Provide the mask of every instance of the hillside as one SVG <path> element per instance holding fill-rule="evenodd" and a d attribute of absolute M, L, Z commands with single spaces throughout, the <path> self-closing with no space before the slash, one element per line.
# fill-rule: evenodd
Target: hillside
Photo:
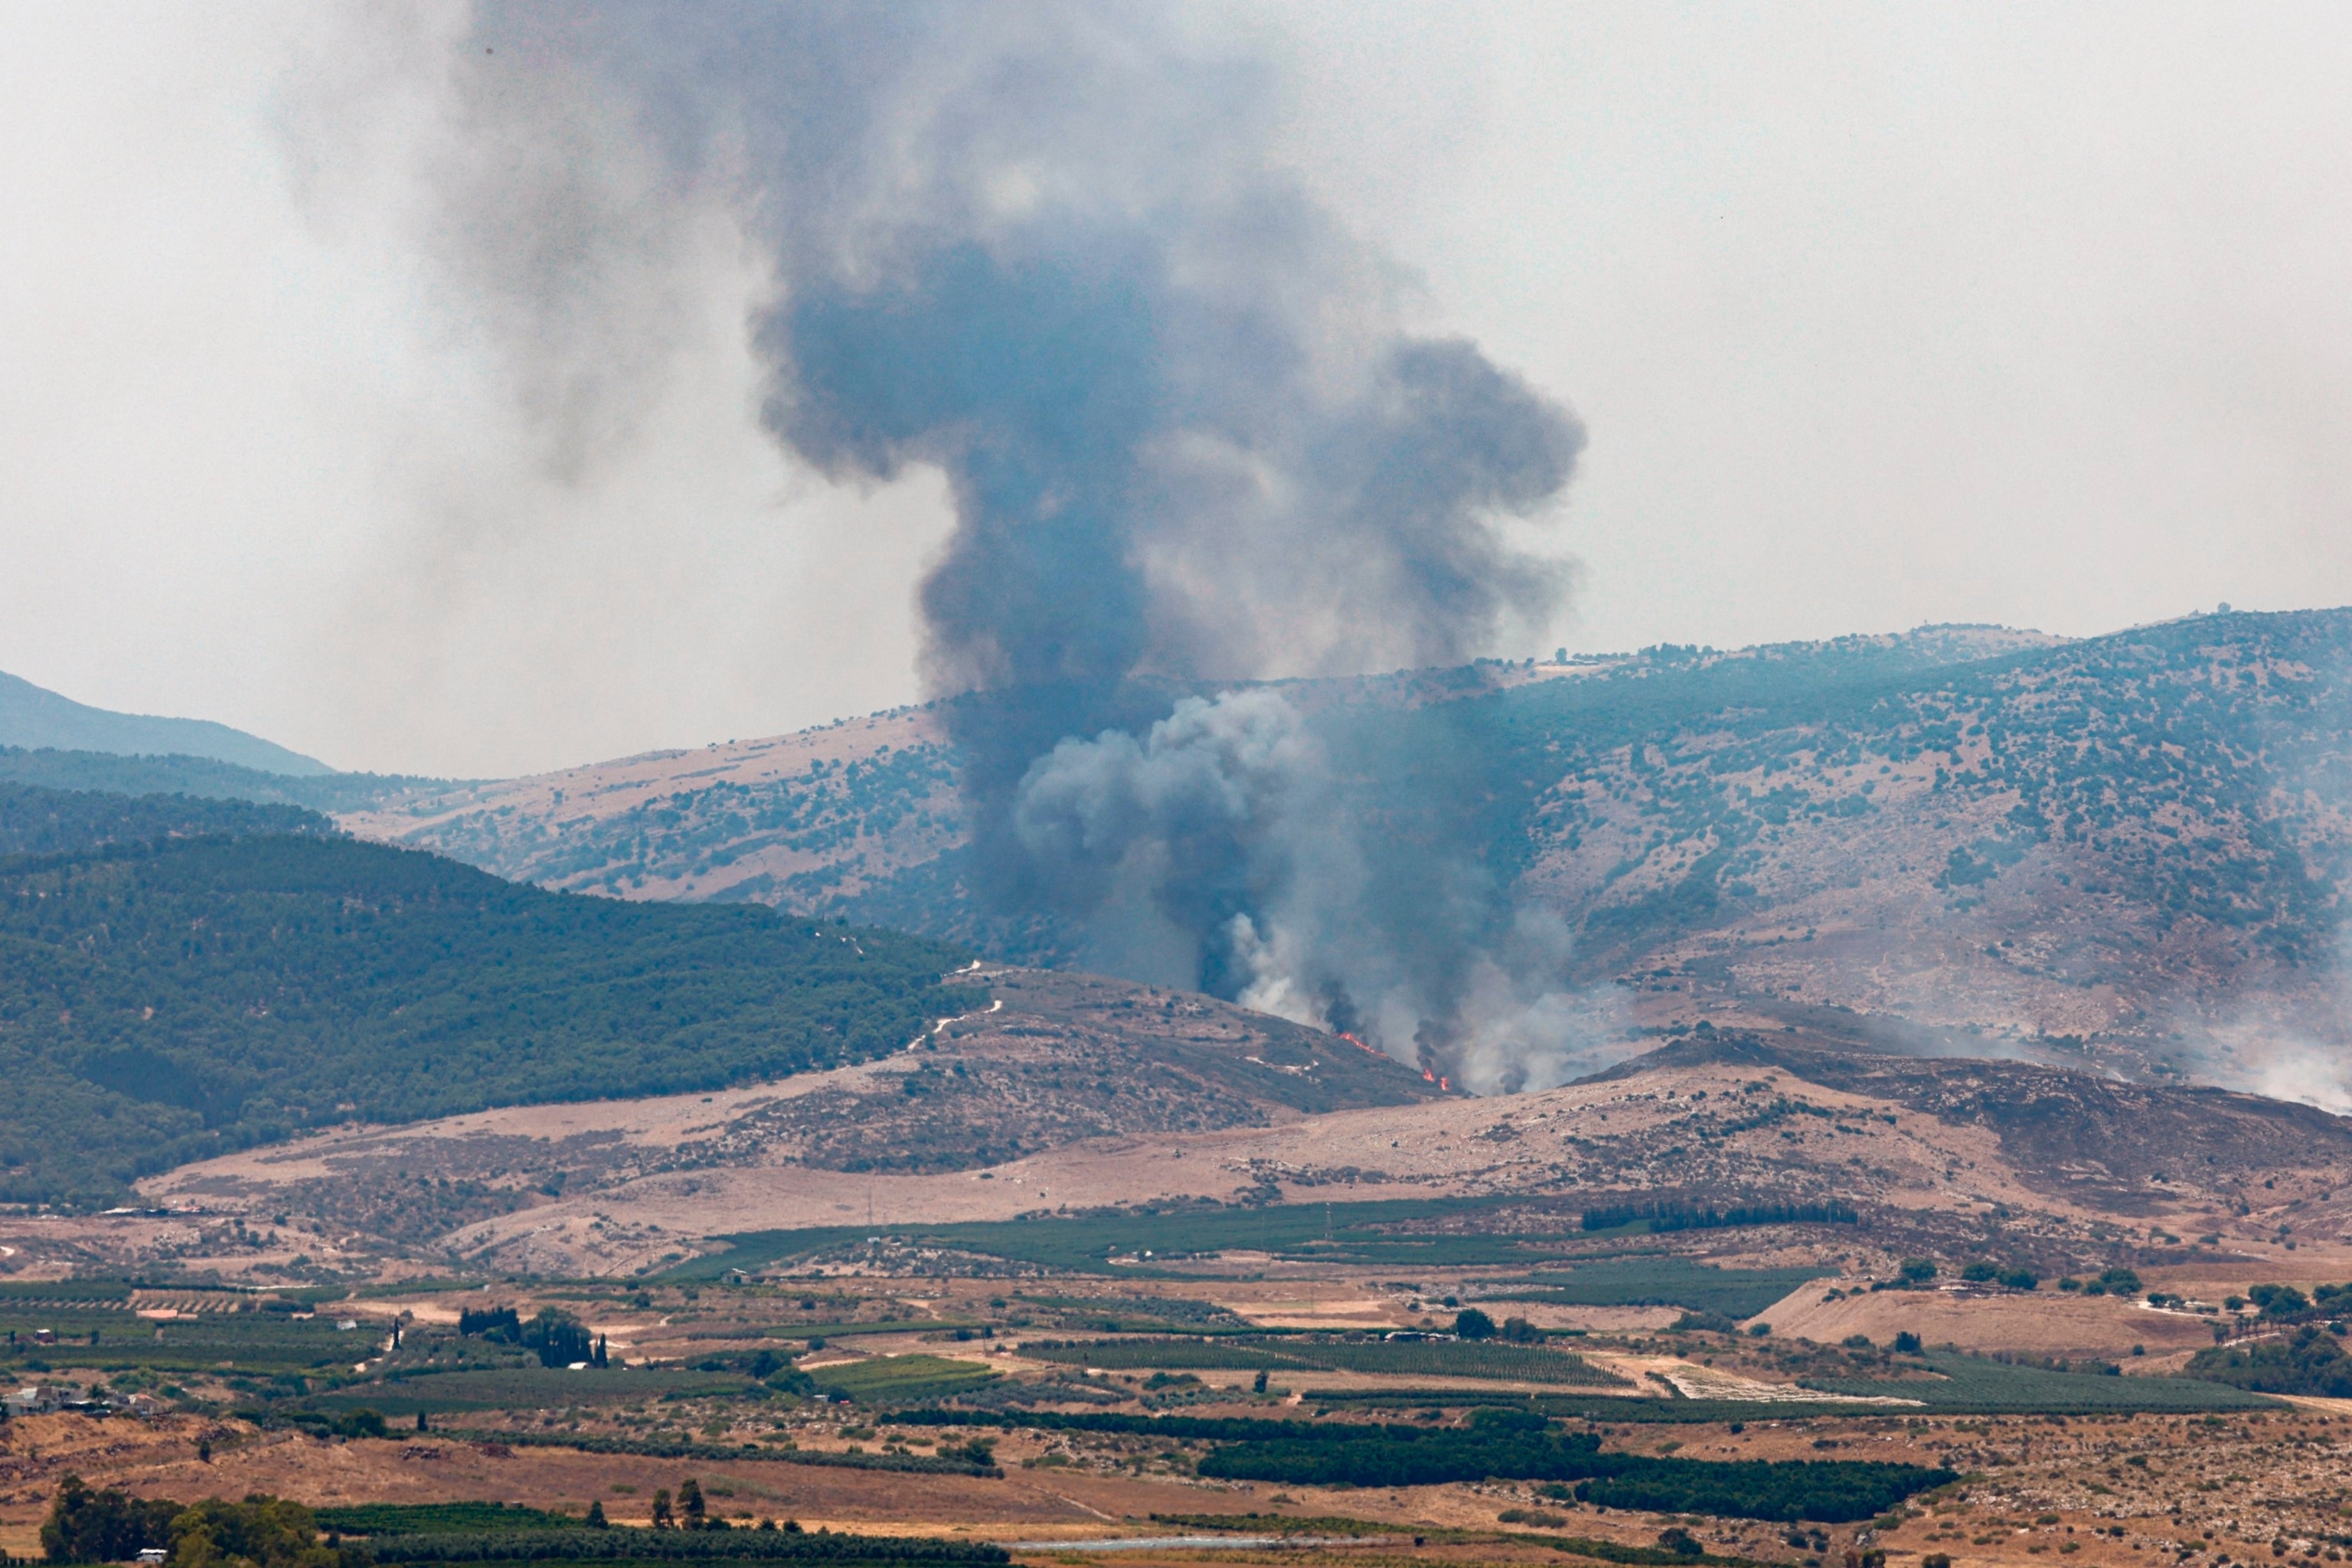
<path fill-rule="evenodd" d="M 396 799 L 344 809 L 345 826 L 361 836 L 433 848 L 515 879 L 630 897 L 752 900 L 796 909 L 834 910 L 885 902 L 920 910 L 928 900 L 958 900 L 953 863 L 965 834 L 956 788 L 961 762 L 948 733 L 945 704 L 934 703 L 835 722 L 793 734 L 646 754 L 522 779 L 443 786 L 420 779 Z M 1622 680 L 1682 666 L 1681 654 L 1667 653 L 1541 668 L 1495 663 L 1372 678 L 1280 683 L 1291 700 L 1314 710 L 1397 714 L 1508 694 L 1562 677 Z M 1960 627 L 1806 646 L 1787 654 L 1886 675 L 2047 647 L 2053 639 L 1997 628 Z M 1146 721 L 1181 692 L 1142 694 Z M 930 924 L 957 918 L 935 906 Z"/>
<path fill-rule="evenodd" d="M 1711 1019 L 1858 1046 L 1980 1053 L 1990 1048 L 2142 1074 L 2175 1072 L 2352 1104 L 2337 1075 L 2264 1048 L 2290 1037 L 2347 1047 L 2335 938 L 2352 866 L 2346 756 L 2352 752 L 2352 611 L 2207 616 L 2074 643 L 1981 627 L 1727 651 L 1661 648 L 1631 658 L 1286 686 L 1349 765 L 1355 808 L 1401 841 L 1446 844 L 1517 896 L 1559 911 L 1580 937 L 1568 983 L 1612 994 L 1634 1037 Z M 789 736 L 404 799 L 400 807 L 344 817 L 354 832 L 439 849 L 512 876 L 636 897 L 755 900 L 929 931 L 1027 962 L 1066 962 L 1070 951 L 1050 920 L 996 922 L 973 907 L 960 876 L 959 762 L 938 709 L 903 710 Z"/>
<path fill-rule="evenodd" d="M 0 746 L 0 781 L 47 789 L 140 795 L 174 795 L 299 807 L 311 812 L 352 812 L 380 807 L 422 792 L 439 796 L 458 786 L 446 780 L 361 773 L 328 773 L 302 775 L 278 773 L 200 756 L 184 754 L 126 755 L 97 751 Z"/>
<path fill-rule="evenodd" d="M 222 762 L 247 769 L 294 776 L 317 776 L 332 772 L 326 764 L 229 726 L 207 721 L 124 714 L 87 706 L 10 675 L 0 673 L 0 746 L 74 750 L 129 755 L 180 754 Z"/>
<path fill-rule="evenodd" d="M 71 853 L 118 844 L 195 837 L 336 833 L 333 824 L 323 816 L 292 806 L 166 795 L 130 795 L 105 792 L 54 790 L 0 782 L 0 857 Z"/>
<path fill-rule="evenodd" d="M 1323 1115 L 1354 1110 L 1402 1111 L 1445 1097 L 1414 1071 L 1319 1033 L 1198 995 L 1165 993 L 1081 973 L 987 969 L 960 978 L 992 998 L 933 1031 L 922 1050 L 709 1095 L 513 1109 L 393 1129 L 357 1129 L 185 1167 L 142 1184 L 151 1198 L 299 1216 L 325 1234 L 301 1249 L 367 1263 L 388 1253 L 436 1253 L 467 1226 L 513 1215 L 528 1245 L 492 1238 L 506 1265 L 533 1271 L 661 1255 L 687 1237 L 741 1223 L 743 1213 L 853 1216 L 883 1193 L 940 1183 L 1018 1211 L 1051 1205 L 1023 1175 L 1040 1161 L 1069 1156 L 1118 1162 L 1144 1142 L 1239 1129 L 1313 1128 Z M 1202 1170 L 1220 1198 L 1234 1182 L 1213 1163 Z M 1256 1201 L 1277 1190 L 1257 1182 Z"/>
<path fill-rule="evenodd" d="M 359 836 L 434 849 L 513 879 L 631 898 L 754 900 L 798 910 L 834 907 L 953 851 L 962 836 L 954 754 L 936 708 L 926 707 L 839 721 L 799 733 L 679 752 L 659 752 L 520 780 L 434 787 L 425 780 L 397 797 L 341 813 L 343 826 Z"/>
<path fill-rule="evenodd" d="M 1000 1006 L 950 1025 L 926 1051 L 716 1096 L 500 1110 L 392 1131 L 358 1129 L 184 1167 L 142 1184 L 152 1200 L 293 1218 L 302 1233 L 275 1247 L 356 1268 L 454 1249 L 477 1266 L 557 1274 L 635 1271 L 715 1237 L 789 1227 L 856 1227 L 824 1244 L 862 1243 L 870 1232 L 1052 1215 L 1172 1215 L 1162 1247 L 1181 1234 L 1250 1251 L 1280 1234 L 1311 1254 L 1325 1202 L 1338 1202 L 1369 1249 L 1360 1262 L 1507 1262 L 1523 1251 L 1621 1255 L 1651 1215 L 1664 1244 L 1753 1252 L 1799 1246 L 1872 1258 L 1989 1256 L 2047 1274 L 2250 1257 L 2351 1269 L 2338 1245 L 2352 1218 L 2352 1124 L 2298 1105 L 2211 1090 L 2136 1085 L 2029 1064 L 1808 1051 L 1764 1037 L 1715 1033 L 1658 1050 L 1582 1082 L 1502 1100 L 1439 1093 L 1392 1063 L 1213 1002 L 1061 972 L 986 973 Z M 133 1231 L 107 1238 L 122 1263 L 159 1242 Z M 226 1255 L 236 1268 L 271 1260 L 271 1250 L 246 1244 Z M 1037 1237 L 1017 1258 L 1061 1257 Z"/>
<path fill-rule="evenodd" d="M 488 1106 L 707 1089 L 868 1058 L 898 1049 L 970 998 L 940 982 L 954 953 L 922 939 L 784 919 L 765 909 L 652 905 L 568 897 L 507 883 L 440 858 L 335 837 L 196 838 L 0 863 L 0 1196 L 16 1200 L 105 1197 L 133 1177 L 192 1159 L 345 1120 L 403 1121 Z"/>
<path fill-rule="evenodd" d="M 1518 706 L 1525 747 L 1557 745 L 1567 766 L 1529 816 L 1526 885 L 1578 920 L 1588 974 L 1615 973 L 1645 992 L 1650 1016 L 1740 1016 L 1828 1035 L 1958 1050 L 1989 1035 L 2052 1056 L 2253 1079 L 2264 1064 L 2230 1059 L 2233 1032 L 2269 1029 L 2342 1043 L 2334 951 L 2348 877 L 2345 760 L 2352 725 L 2352 614 L 2211 617 L 1941 669 L 1928 678 L 1829 679 L 1767 659 L 1707 663 L 1663 679 L 1651 696 L 1558 686 Z"/>

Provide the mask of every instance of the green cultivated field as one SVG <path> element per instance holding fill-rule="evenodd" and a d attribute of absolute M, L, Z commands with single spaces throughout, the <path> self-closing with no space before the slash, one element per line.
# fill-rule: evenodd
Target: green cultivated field
<path fill-rule="evenodd" d="M 1674 1306 L 1739 1319 L 1756 1314 L 1812 1279 L 1835 1276 L 1836 1268 L 1724 1269 L 1698 1264 L 1675 1256 L 1616 1259 L 1580 1266 L 1566 1275 L 1536 1275 L 1522 1288 L 1484 1294 L 1480 1300 L 1537 1302 L 1584 1306 Z"/>
<path fill-rule="evenodd" d="M 1577 1263 L 1570 1248 L 1591 1244 L 1561 1215 L 1561 1235 L 1429 1234 L 1413 1227 L 1477 1218 L 1502 1207 L 1500 1199 L 1470 1198 L 1297 1204 L 1165 1214 L 1139 1213 L 1056 1216 L 930 1226 L 834 1226 L 744 1233 L 719 1237 L 730 1249 L 684 1263 L 661 1277 L 674 1281 L 714 1280 L 735 1269 L 753 1272 L 853 1247 L 873 1235 L 1079 1273 L 1163 1279 L 1186 1277 L 1160 1265 L 1165 1260 L 1208 1258 L 1227 1251 L 1266 1253 L 1290 1259 L 1391 1269 L 1409 1279 L 1414 1271 L 1461 1267 L 1572 1268 L 1572 1271 L 1533 1273 L 1492 1300 L 1604 1305 L 1660 1303 L 1745 1316 L 1828 1269 L 1725 1270 L 1664 1255 Z M 1148 1317 L 1150 1304 L 1139 1300 L 1116 1316 Z"/>
<path fill-rule="evenodd" d="M 839 1394 L 866 1404 L 922 1400 L 961 1393 L 996 1380 L 1000 1374 L 972 1363 L 924 1354 L 869 1358 L 865 1361 L 818 1369 L 809 1374 L 821 1391 Z"/>
<path fill-rule="evenodd" d="M 685 1263 L 662 1277 L 673 1280 L 714 1279 L 735 1268 L 751 1271 L 825 1252 L 877 1235 L 1077 1272 L 1150 1278 L 1177 1277 L 1146 1260 L 1210 1256 L 1227 1250 L 1262 1251 L 1333 1263 L 1395 1268 L 1538 1264 L 1558 1260 L 1570 1237 L 1414 1234 L 1403 1226 L 1494 1210 L 1496 1200 L 1459 1199 L 1292 1205 L 1169 1214 L 1119 1214 L 925 1226 L 837 1226 L 744 1233 L 720 1237 L 731 1249 Z"/>
<path fill-rule="evenodd" d="M 1918 1400 L 1934 1411 L 2073 1413 L 2192 1411 L 2257 1408 L 2274 1403 L 2260 1395 L 2221 1384 L 2178 1378 L 2064 1373 L 2007 1364 L 1991 1359 L 1933 1352 L 1925 1359 L 1937 1378 L 1887 1380 L 1856 1379 L 1805 1380 L 1804 1386 L 1839 1394 L 1890 1395 Z"/>
<path fill-rule="evenodd" d="M 475 1533 L 578 1527 L 577 1518 L 501 1502 L 454 1501 L 425 1504 L 367 1504 L 315 1509 L 316 1523 L 320 1530 L 357 1535 L 382 1535 Z"/>
<path fill-rule="evenodd" d="M 571 1405 L 622 1404 L 667 1397 L 740 1394 L 758 1385 L 751 1379 L 732 1373 L 646 1369 L 572 1370 L 525 1366 L 412 1375 L 398 1380 L 345 1385 L 313 1401 L 319 1407 L 339 1411 L 370 1407 L 391 1416 L 512 1409 L 552 1409 Z"/>
<path fill-rule="evenodd" d="M 1196 1370 L 1341 1371 L 1374 1374 L 1477 1378 L 1574 1385 L 1622 1386 L 1622 1381 L 1573 1354 L 1518 1345 L 1473 1342 L 1238 1343 L 1173 1339 L 1121 1341 L 1024 1350 L 1024 1357 L 1108 1370 Z"/>
<path fill-rule="evenodd" d="M 30 1363 L 112 1372 L 143 1367 L 162 1373 L 231 1372 L 254 1374 L 310 1373 L 348 1365 L 374 1351 L 378 1331 L 372 1324 L 339 1332 L 330 1314 L 300 1320 L 269 1312 L 210 1313 L 158 1323 L 126 1311 L 51 1310 L 0 1299 L 0 1342 L 13 1330 L 17 1341 L 12 1347 L 0 1342 L 0 1369 L 12 1373 L 38 1371 Z M 59 1343 L 36 1346 L 31 1336 L 42 1328 L 55 1331 Z"/>

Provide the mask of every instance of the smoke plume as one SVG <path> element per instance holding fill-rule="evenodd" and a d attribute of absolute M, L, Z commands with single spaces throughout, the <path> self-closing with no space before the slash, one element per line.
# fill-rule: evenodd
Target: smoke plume
<path fill-rule="evenodd" d="M 1272 155 L 1277 85 L 1263 59 L 1187 35 L 1182 12 L 1129 5 L 930 4 L 495 6 L 480 21 L 485 45 L 613 94 L 681 176 L 726 185 L 774 263 L 774 292 L 751 327 L 770 378 L 762 422 L 785 447 L 836 480 L 882 482 L 920 465 L 947 476 L 957 525 L 921 589 L 927 680 L 955 705 L 971 835 L 966 889 L 991 908 L 1058 917 L 1090 963 L 1207 989 L 1377 1040 L 1391 1052 L 1506 1085 L 1573 1033 L 1550 993 L 1565 939 L 1455 841 L 1375 844 L 1366 828 L 1360 776 L 1333 761 L 1361 743 L 1265 689 L 1186 696 L 1258 678 L 1454 663 L 1544 628 L 1570 585 L 1561 562 L 1517 548 L 1510 530 L 1548 519 L 1584 438 L 1570 414 L 1463 341 L 1409 331 L 1397 269 L 1332 221 Z"/>

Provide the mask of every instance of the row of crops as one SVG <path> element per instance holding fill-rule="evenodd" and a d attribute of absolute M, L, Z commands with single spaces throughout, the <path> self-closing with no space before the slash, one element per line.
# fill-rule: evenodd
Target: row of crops
<path fill-rule="evenodd" d="M 1624 1380 L 1574 1354 L 1532 1346 L 1476 1342 L 1246 1342 L 1168 1338 L 1023 1346 L 1024 1358 L 1111 1371 L 1155 1370 L 1318 1371 L 1410 1376 L 1461 1377 L 1591 1387 L 1625 1386 Z"/>

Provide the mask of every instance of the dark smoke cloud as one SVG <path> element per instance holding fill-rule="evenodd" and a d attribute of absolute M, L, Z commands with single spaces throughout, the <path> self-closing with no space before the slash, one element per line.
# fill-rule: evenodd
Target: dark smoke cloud
<path fill-rule="evenodd" d="M 482 27 L 507 52 L 612 91 L 682 174 L 730 185 L 775 261 L 775 297 L 752 325 L 772 380 L 762 418 L 788 447 L 835 479 L 878 482 L 927 464 L 949 478 L 958 525 L 922 589 L 928 679 L 938 692 L 990 694 L 959 707 L 977 895 L 1006 907 L 1050 909 L 1073 924 L 1093 961 L 1232 994 L 1453 1060 L 1480 987 L 1524 1008 L 1558 953 L 1454 846 L 1369 849 L 1314 724 L 1265 690 L 1178 703 L 1147 696 L 1240 679 L 1459 662 L 1549 621 L 1568 591 L 1563 567 L 1507 542 L 1510 520 L 1542 519 L 1567 482 L 1584 437 L 1568 413 L 1463 342 L 1404 331 L 1394 269 L 1344 233 L 1271 157 L 1275 85 L 1262 60 L 1187 38 L 1180 13 L 1134 5 L 699 5 L 494 7 Z M 1410 897 L 1416 931 L 1389 929 Z"/>

